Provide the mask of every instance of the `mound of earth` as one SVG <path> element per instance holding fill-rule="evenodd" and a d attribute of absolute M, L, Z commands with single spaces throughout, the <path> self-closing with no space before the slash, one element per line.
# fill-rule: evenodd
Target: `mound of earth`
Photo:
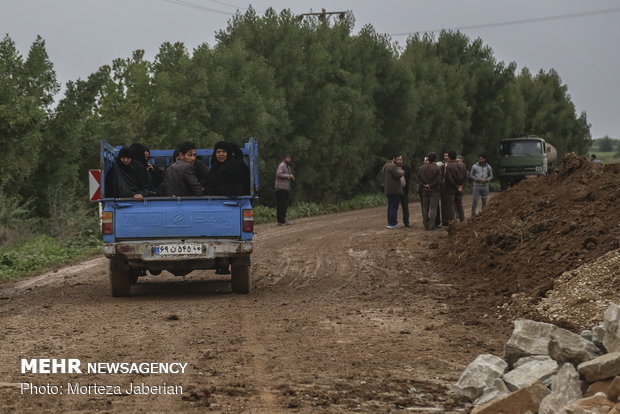
<path fill-rule="evenodd" d="M 536 306 L 536 310 L 542 317 L 556 324 L 569 324 L 584 329 L 588 329 L 597 324 L 610 303 L 620 303 L 620 248 L 607 253 L 595 260 L 585 264 L 576 269 L 565 272 L 554 281 L 554 287 Z"/>
<path fill-rule="evenodd" d="M 488 208 L 479 215 L 465 222 L 451 225 L 447 241 L 437 250 L 443 263 L 455 274 L 455 282 L 460 283 L 465 293 L 482 308 L 499 307 L 501 317 L 527 317 L 541 320 L 552 319 L 544 307 L 534 307 L 554 288 L 554 280 L 564 273 L 581 268 L 585 270 L 573 274 L 589 274 L 585 264 L 592 263 L 607 253 L 620 247 L 620 164 L 593 164 L 584 158 L 571 153 L 565 156 L 563 166 L 559 173 L 523 182 L 491 198 Z M 552 322 L 567 327 L 578 328 L 586 320 L 565 315 Z M 600 300 L 608 304 L 613 298 L 571 295 L 564 298 L 578 302 Z M 613 281 L 608 288 L 601 288 L 600 294 L 619 290 Z M 555 304 L 563 301 L 554 297 Z M 600 313 L 592 317 L 600 318 Z M 549 310 L 553 308 L 548 301 Z"/>

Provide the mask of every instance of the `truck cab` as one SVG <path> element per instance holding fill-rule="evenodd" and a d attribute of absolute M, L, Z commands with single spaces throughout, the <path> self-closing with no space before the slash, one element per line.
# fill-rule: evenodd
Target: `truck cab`
<path fill-rule="evenodd" d="M 258 187 L 258 143 L 253 137 L 241 148 L 244 161 L 250 168 L 250 194 L 232 198 L 221 196 L 151 196 L 139 201 L 129 198 L 100 198 L 103 245 L 103 253 L 109 260 L 109 276 L 112 296 L 126 296 L 137 281 L 150 275 L 155 276 L 165 270 L 177 276 L 184 276 L 195 270 L 218 270 L 220 274 L 227 273 L 230 266 L 232 291 L 238 293 L 248 293 L 251 288 L 250 256 L 253 250 L 253 216 L 252 203 Z M 120 148 L 105 142 L 100 142 L 101 178 L 101 194 L 105 194 L 105 177 L 110 171 Z M 173 149 L 150 150 L 152 164 L 157 168 L 164 169 L 173 163 Z M 209 166 L 213 149 L 197 149 L 197 157 Z"/>
<path fill-rule="evenodd" d="M 553 163 L 557 156 L 557 150 L 543 139 L 536 136 L 525 136 L 516 138 L 502 140 L 499 145 L 499 165 L 498 176 L 500 180 L 502 190 L 509 188 L 524 179 L 535 178 L 539 176 L 548 174 L 549 170 L 549 165 Z"/>

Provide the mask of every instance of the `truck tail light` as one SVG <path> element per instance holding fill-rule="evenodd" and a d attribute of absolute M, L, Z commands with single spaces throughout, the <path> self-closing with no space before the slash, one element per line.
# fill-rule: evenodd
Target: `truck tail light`
<path fill-rule="evenodd" d="M 101 218 L 101 222 L 102 234 L 112 234 L 113 232 L 113 213 L 111 212 L 103 212 Z"/>
<path fill-rule="evenodd" d="M 253 232 L 254 220 L 253 214 L 253 210 L 249 209 L 244 209 L 243 211 L 242 209 L 243 227 L 243 232 Z"/>

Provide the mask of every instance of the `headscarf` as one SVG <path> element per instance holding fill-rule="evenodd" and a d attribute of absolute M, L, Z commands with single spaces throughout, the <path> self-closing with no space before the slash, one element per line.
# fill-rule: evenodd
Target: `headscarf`
<path fill-rule="evenodd" d="M 131 152 L 132 156 L 133 159 L 140 162 L 146 167 L 147 161 L 145 155 L 145 151 L 150 151 L 145 145 L 138 143 L 134 143 L 129 146 L 129 151 Z"/>
<path fill-rule="evenodd" d="M 239 147 L 233 144 L 223 141 L 221 141 L 215 144 L 211 160 L 211 167 L 205 185 L 205 193 L 208 195 L 219 195 L 231 197 L 236 197 L 242 195 L 248 195 L 250 192 L 250 172 L 249 168 L 242 159 L 242 153 Z M 220 162 L 217 160 L 216 153 L 218 149 L 225 149 L 228 155 L 226 161 Z"/>

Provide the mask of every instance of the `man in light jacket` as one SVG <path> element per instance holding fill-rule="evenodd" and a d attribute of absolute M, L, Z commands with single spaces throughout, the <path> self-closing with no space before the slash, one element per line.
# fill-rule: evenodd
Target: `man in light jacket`
<path fill-rule="evenodd" d="M 472 205 L 471 207 L 472 217 L 476 215 L 478 200 L 479 196 L 482 201 L 482 209 L 486 208 L 489 192 L 489 183 L 493 178 L 492 168 L 487 162 L 486 156 L 484 154 L 480 154 L 478 163 L 473 165 L 470 172 L 470 178 L 473 182 L 472 197 Z"/>
<path fill-rule="evenodd" d="M 290 191 L 292 188 L 292 183 L 295 179 L 291 165 L 292 161 L 292 157 L 288 154 L 283 157 L 282 161 L 278 166 L 276 171 L 275 190 L 276 203 L 277 219 L 278 225 L 282 225 L 293 224 L 290 222 L 286 221 L 286 216 Z"/>

